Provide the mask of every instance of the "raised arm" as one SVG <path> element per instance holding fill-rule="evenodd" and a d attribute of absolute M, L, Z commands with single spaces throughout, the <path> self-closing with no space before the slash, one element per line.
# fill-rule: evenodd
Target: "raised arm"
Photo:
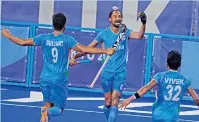
<path fill-rule="evenodd" d="M 139 32 L 132 31 L 129 36 L 130 39 L 134 38 L 135 39 L 141 39 L 145 36 L 144 35 L 146 28 L 146 20 L 147 20 L 146 16 L 144 12 L 140 12 L 138 15 L 141 20 L 142 24 L 140 28 Z"/>
<path fill-rule="evenodd" d="M 129 38 L 131 39 L 135 38 L 133 39 L 142 39 L 144 36 L 145 31 L 146 27 L 147 26 L 142 24 L 140 28 L 139 32 L 133 31 L 130 33 Z"/>
<path fill-rule="evenodd" d="M 9 31 L 8 29 L 3 29 L 2 31 L 2 35 L 7 38 L 14 43 L 21 46 L 33 46 L 34 44 L 33 40 L 31 39 L 22 39 L 18 37 L 13 36 Z"/>

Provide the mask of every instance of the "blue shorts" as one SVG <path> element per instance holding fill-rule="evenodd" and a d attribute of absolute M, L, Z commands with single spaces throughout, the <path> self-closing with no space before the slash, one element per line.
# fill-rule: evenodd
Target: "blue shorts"
<path fill-rule="evenodd" d="M 56 84 L 50 82 L 44 81 L 40 81 L 40 86 L 43 96 L 43 100 L 44 102 L 48 102 L 53 103 L 53 105 L 62 109 L 63 108 L 65 108 L 66 101 L 68 94 L 68 87 L 66 86 L 60 86 Z"/>
<path fill-rule="evenodd" d="M 106 93 L 110 92 L 114 90 L 119 92 L 121 93 L 123 91 L 124 85 L 126 82 L 126 71 L 120 72 L 111 72 L 103 71 L 101 75 L 101 84 L 104 92 Z"/>
<path fill-rule="evenodd" d="M 152 107 L 152 116 L 153 122 L 178 122 L 179 120 L 179 114 L 178 109 L 176 110 L 175 108 L 173 111 L 173 107 L 167 106 L 165 105 L 167 104 L 155 102 Z M 172 106 L 174 105 L 172 104 L 171 104 Z"/>

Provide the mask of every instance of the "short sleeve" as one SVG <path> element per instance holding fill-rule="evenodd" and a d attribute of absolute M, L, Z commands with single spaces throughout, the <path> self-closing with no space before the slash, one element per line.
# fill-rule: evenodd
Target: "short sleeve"
<path fill-rule="evenodd" d="M 130 35 L 132 31 L 131 29 L 127 29 L 126 33 L 127 37 L 130 37 Z"/>
<path fill-rule="evenodd" d="M 37 46 L 41 46 L 43 39 L 44 41 L 45 35 L 46 34 L 40 34 L 36 36 L 33 38 L 34 45 L 35 44 Z"/>
<path fill-rule="evenodd" d="M 78 43 L 74 38 L 70 36 L 68 39 L 68 47 L 70 48 L 74 48 Z"/>
<path fill-rule="evenodd" d="M 156 73 L 152 79 L 156 81 L 158 84 L 160 82 L 161 78 L 161 73 L 157 73 L 157 75 Z"/>
<path fill-rule="evenodd" d="M 187 89 L 192 88 L 191 81 L 187 79 Z"/>
<path fill-rule="evenodd" d="M 103 31 L 102 31 L 100 32 L 99 32 L 97 36 L 95 38 L 96 41 L 100 43 L 104 42 L 103 41 L 102 34 L 103 36 Z"/>

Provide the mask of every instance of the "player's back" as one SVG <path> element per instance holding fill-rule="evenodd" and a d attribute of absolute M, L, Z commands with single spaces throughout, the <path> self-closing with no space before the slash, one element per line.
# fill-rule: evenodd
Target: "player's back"
<path fill-rule="evenodd" d="M 174 71 L 165 71 L 167 72 L 163 72 L 156 74 L 155 79 L 158 83 L 157 99 L 153 106 L 153 119 L 171 120 L 174 121 L 178 120 L 179 116 L 179 112 L 180 104 L 184 94 L 190 85 L 190 81 L 187 80 L 183 75 L 178 72 Z"/>
<path fill-rule="evenodd" d="M 67 76 L 66 74 L 68 69 L 68 56 L 70 52 L 70 49 L 74 47 L 77 43 L 71 36 L 63 34 L 55 35 L 53 34 L 55 33 L 51 33 L 47 34 L 42 34 L 35 39 L 36 40 L 35 42 L 40 44 L 42 47 L 44 63 L 40 78 L 43 80 L 56 83 L 57 84 L 61 85 L 65 85 L 68 77 Z"/>

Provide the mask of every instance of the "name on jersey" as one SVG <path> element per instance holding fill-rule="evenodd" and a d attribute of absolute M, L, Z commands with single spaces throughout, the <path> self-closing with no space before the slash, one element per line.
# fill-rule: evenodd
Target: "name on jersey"
<path fill-rule="evenodd" d="M 183 81 L 185 80 L 181 79 L 177 79 L 169 78 L 165 78 L 165 83 L 170 84 L 183 84 Z"/>
<path fill-rule="evenodd" d="M 63 46 L 63 41 L 55 41 L 57 42 L 48 40 L 46 42 L 47 47 L 48 46 Z"/>

